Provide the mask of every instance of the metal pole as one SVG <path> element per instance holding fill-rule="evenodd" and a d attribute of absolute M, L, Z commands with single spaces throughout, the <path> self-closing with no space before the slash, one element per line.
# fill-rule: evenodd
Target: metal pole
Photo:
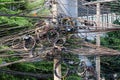
<path fill-rule="evenodd" d="M 100 80 L 100 56 L 96 56 L 96 68 L 97 76 L 97 80 Z M 96 11 L 97 13 L 96 17 L 97 21 L 97 28 L 101 27 L 100 26 L 100 3 L 95 4 L 97 5 Z M 96 35 L 96 44 L 99 48 L 100 46 L 100 34 L 98 32 Z"/>

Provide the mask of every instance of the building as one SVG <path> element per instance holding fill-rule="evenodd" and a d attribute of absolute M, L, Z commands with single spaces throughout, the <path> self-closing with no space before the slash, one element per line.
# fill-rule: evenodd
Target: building
<path fill-rule="evenodd" d="M 67 16 L 74 17 L 78 17 L 78 5 L 77 7 L 78 3 L 77 5 L 77 0 L 57 0 L 59 4 L 58 3 L 59 9 L 59 13 L 63 13 L 67 15 Z"/>

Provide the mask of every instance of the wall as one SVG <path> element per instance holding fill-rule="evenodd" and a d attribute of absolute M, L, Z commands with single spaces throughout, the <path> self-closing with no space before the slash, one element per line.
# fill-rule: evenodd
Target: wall
<path fill-rule="evenodd" d="M 67 15 L 73 17 L 78 17 L 78 13 L 77 4 L 77 0 L 57 0 L 59 4 L 59 7 L 63 10 L 60 10 L 58 11 L 63 12 Z"/>

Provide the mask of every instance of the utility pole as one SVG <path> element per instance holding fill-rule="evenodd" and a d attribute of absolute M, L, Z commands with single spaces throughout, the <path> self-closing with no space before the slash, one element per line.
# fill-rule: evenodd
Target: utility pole
<path fill-rule="evenodd" d="M 54 26 L 57 26 L 57 22 L 58 24 L 57 19 L 57 0 L 52 0 L 52 17 L 53 17 L 52 21 Z M 60 75 L 61 77 L 61 65 L 59 65 L 56 69 L 56 71 L 59 77 Z M 55 72 L 55 66 L 59 61 L 59 60 L 54 58 L 54 63 L 53 67 L 54 65 L 53 69 Z M 56 76 L 54 71 L 54 80 L 62 80 Z"/>
<path fill-rule="evenodd" d="M 82 5 L 96 5 L 96 20 L 97 28 L 102 27 L 100 26 L 100 22 L 101 8 L 100 7 L 101 3 L 111 2 L 114 1 L 118 1 L 116 0 L 96 0 L 98 1 L 89 2 Z M 100 56 L 96 56 L 96 67 L 97 77 L 96 75 L 97 79 L 98 80 L 100 80 Z M 97 33 L 96 36 L 96 44 L 98 47 L 99 49 L 100 45 L 100 33 Z"/>
<path fill-rule="evenodd" d="M 100 3 L 97 3 L 96 6 L 96 17 L 97 21 L 96 19 L 97 23 L 96 21 L 97 25 L 97 28 L 101 27 L 100 26 L 100 11 L 101 13 L 100 8 Z M 100 80 L 100 56 L 96 56 L 96 68 L 97 76 L 96 74 L 97 80 Z M 100 33 L 97 33 L 96 36 L 96 44 L 98 47 L 99 49 L 100 45 Z"/>

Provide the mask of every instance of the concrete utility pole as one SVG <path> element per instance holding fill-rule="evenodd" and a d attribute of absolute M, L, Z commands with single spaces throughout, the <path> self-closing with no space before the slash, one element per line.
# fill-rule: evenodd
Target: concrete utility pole
<path fill-rule="evenodd" d="M 96 19 L 97 23 L 96 21 L 97 25 L 97 28 L 101 27 L 100 26 L 100 11 L 101 13 L 100 8 L 100 3 L 97 3 L 96 6 L 96 17 L 97 21 Z M 96 56 L 96 68 L 97 76 L 97 80 L 100 80 L 100 56 Z M 99 48 L 100 46 L 100 33 L 97 33 L 96 36 L 96 44 Z"/>
<path fill-rule="evenodd" d="M 54 26 L 57 26 L 57 18 L 56 20 L 57 16 L 57 0 L 52 0 L 52 17 L 53 17 L 52 21 Z M 56 70 L 58 74 L 58 76 L 61 76 L 61 65 L 59 65 L 56 69 Z M 53 70 L 55 70 L 55 66 L 58 62 L 59 60 L 58 59 L 54 59 L 54 63 L 53 67 L 54 65 Z M 54 72 L 54 80 L 62 80 L 56 76 Z"/>
<path fill-rule="evenodd" d="M 103 3 L 107 2 L 118 1 L 116 0 L 96 0 L 98 1 L 89 2 L 82 5 L 96 5 L 96 18 L 97 28 L 101 27 L 100 26 L 100 17 L 101 13 L 100 4 Z M 97 77 L 96 75 L 97 79 L 98 80 L 100 80 L 100 56 L 96 56 L 96 67 Z M 100 45 L 100 33 L 97 33 L 96 36 L 96 44 L 98 47 L 99 49 Z"/>
<path fill-rule="evenodd" d="M 57 18 L 56 20 L 57 16 L 57 0 L 52 0 L 52 18 L 53 16 L 52 22 L 55 23 L 57 23 Z M 57 24 L 53 24 L 55 25 Z"/>

